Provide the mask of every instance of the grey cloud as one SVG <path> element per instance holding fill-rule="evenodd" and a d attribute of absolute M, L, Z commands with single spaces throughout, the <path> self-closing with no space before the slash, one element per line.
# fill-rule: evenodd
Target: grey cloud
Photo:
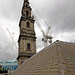
<path fill-rule="evenodd" d="M 21 0 L 17 1 L 19 0 L 14 1 L 16 0 L 7 0 L 5 1 L 1 1 L 0 4 L 0 15 L 5 18 L 7 19 L 11 18 L 9 19 L 16 21 L 14 20 L 18 21 L 20 19 L 21 13 L 20 14 L 22 6 L 22 1 Z"/>
<path fill-rule="evenodd" d="M 75 18 L 75 0 L 39 0 L 41 1 L 37 0 L 29 0 L 31 4 L 30 3 L 31 7 L 33 5 L 35 8 L 40 14 L 47 22 L 52 28 L 52 32 L 54 39 L 58 39 L 57 38 L 61 33 L 61 38 L 67 41 L 69 40 L 74 41 L 75 41 L 74 36 L 75 38 L 75 33 L 74 35 L 75 29 L 75 20 L 74 22 Z M 15 24 L 18 24 L 19 23 L 20 15 L 21 17 L 21 12 L 22 8 L 23 0 L 4 0 L 6 1 L 0 0 L 0 19 L 3 18 L 7 21 L 7 18 L 11 23 L 11 20 L 16 22 Z M 0 60 L 6 61 L 7 60 L 12 60 L 16 58 L 17 56 L 18 51 L 16 49 L 13 51 L 11 51 L 12 47 L 11 48 L 12 43 L 11 42 L 11 38 L 7 36 L 7 35 L 1 26 L 1 22 L 0 25 L 0 29 L 1 27 L 0 32 Z M 42 36 L 41 32 L 40 32 L 40 36 L 38 32 L 40 31 L 37 30 L 37 26 L 35 26 L 37 37 L 38 37 L 37 42 L 37 50 L 39 50 L 43 48 L 42 45 L 43 47 L 43 42 L 41 40 Z M 16 28 L 14 28 L 16 35 L 18 32 L 17 25 L 13 26 Z M 13 25 L 13 24 L 10 25 L 10 23 L 9 23 L 8 27 L 9 25 L 9 27 L 12 31 L 13 29 L 11 25 Z M 47 27 L 46 25 L 45 25 L 41 22 L 41 25 Z M 41 18 L 39 16 L 39 21 L 41 21 Z M 67 34 L 68 35 L 64 35 L 65 31 Z M 37 13 L 34 14 L 37 16 Z M 34 9 L 33 6 L 32 9 Z M 17 36 L 18 35 L 14 36 L 17 37 Z M 69 32 L 69 36 L 68 34 Z"/>
<path fill-rule="evenodd" d="M 5 33 L 3 28 L 1 27 L 3 26 L 0 26 L 1 30 L 0 28 L 0 61 L 1 61 L 14 60 L 17 56 L 17 50 L 15 48 L 15 52 L 13 51 L 12 50 L 12 41 L 10 37 L 8 37 L 6 33 Z"/>
<path fill-rule="evenodd" d="M 38 2 L 37 5 L 33 4 L 36 9 L 38 9 L 38 11 L 48 23 L 51 27 L 55 28 L 55 32 L 58 31 L 56 32 L 62 31 L 63 32 L 67 31 L 68 32 L 75 31 L 75 20 L 74 22 L 75 18 L 75 13 L 74 15 L 75 11 L 75 0 L 46 0 L 44 1 L 42 0 Z M 39 7 L 37 7 L 38 5 L 39 3 Z"/>
<path fill-rule="evenodd" d="M 53 28 L 54 27 L 55 28 L 56 26 L 56 30 L 59 31 L 60 30 L 65 32 L 66 30 L 68 32 L 75 31 L 75 20 L 74 22 L 75 18 L 75 13 L 74 15 L 75 11 L 75 1 L 73 0 L 63 0 L 63 2 L 58 0 L 55 5 L 55 8 L 47 14 L 49 15 L 50 13 L 50 17 L 46 16 L 48 17 L 48 20 L 50 18 L 51 22 L 50 20 L 51 24 L 54 24 Z"/>
<path fill-rule="evenodd" d="M 70 41 L 68 42 L 72 41 L 70 42 L 74 41 L 75 43 L 74 39 L 75 41 L 74 37 L 75 38 L 74 34 L 75 35 L 74 31 L 75 33 L 75 0 L 45 0 L 37 1 L 37 4 L 35 0 L 31 1 L 31 3 L 32 3 L 34 7 L 33 10 L 35 8 L 44 19 L 44 20 L 48 21 L 47 22 L 52 28 L 51 32 L 53 32 L 49 34 L 52 34 L 54 38 L 53 41 L 59 39 L 58 37 L 60 36 L 61 40 Z M 65 31 L 67 33 L 68 34 L 64 35 Z M 37 15 L 35 11 L 36 17 Z M 43 25 L 42 22 L 41 25 Z M 45 27 L 47 27 L 46 24 Z"/>

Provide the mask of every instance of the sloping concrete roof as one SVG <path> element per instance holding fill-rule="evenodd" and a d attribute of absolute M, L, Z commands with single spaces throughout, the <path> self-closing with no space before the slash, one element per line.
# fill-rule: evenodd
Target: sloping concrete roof
<path fill-rule="evenodd" d="M 73 43 L 69 43 L 56 40 L 58 41 L 55 42 L 51 45 L 45 48 L 38 53 L 33 56 L 22 64 L 22 65 L 18 67 L 18 69 L 14 71 L 13 75 L 75 75 L 75 44 Z"/>

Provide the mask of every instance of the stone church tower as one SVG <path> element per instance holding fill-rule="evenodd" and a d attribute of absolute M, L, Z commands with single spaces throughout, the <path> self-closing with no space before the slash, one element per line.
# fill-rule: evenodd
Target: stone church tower
<path fill-rule="evenodd" d="M 24 0 L 24 2 L 22 10 L 22 14 L 19 25 L 20 29 L 20 33 L 18 43 L 19 47 L 18 52 L 18 59 L 17 57 L 18 61 L 18 65 L 20 65 L 26 60 L 36 53 L 36 40 L 34 28 L 34 21 L 35 21 L 33 16 L 31 16 L 31 10 L 32 10 L 30 6 L 29 5 L 29 1 L 28 0 Z"/>

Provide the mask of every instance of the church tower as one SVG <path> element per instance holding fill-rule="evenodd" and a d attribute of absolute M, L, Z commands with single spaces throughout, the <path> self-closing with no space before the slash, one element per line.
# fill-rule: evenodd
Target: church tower
<path fill-rule="evenodd" d="M 19 25 L 20 31 L 20 33 L 18 43 L 19 48 L 18 51 L 18 59 L 17 57 L 18 61 L 18 65 L 20 65 L 26 60 L 36 53 L 36 40 L 34 28 L 34 21 L 35 21 L 33 16 L 31 16 L 31 10 L 32 10 L 30 6 L 29 5 L 29 1 L 28 0 L 24 0 L 24 2 L 22 10 L 22 14 Z"/>

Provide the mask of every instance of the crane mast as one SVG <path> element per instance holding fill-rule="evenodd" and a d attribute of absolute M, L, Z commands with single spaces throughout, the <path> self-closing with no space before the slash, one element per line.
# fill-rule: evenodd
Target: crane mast
<path fill-rule="evenodd" d="M 8 32 L 12 40 L 14 45 L 15 45 L 16 49 L 17 49 L 16 43 L 15 42 L 8 28 L 5 29 L 8 31 Z"/>
<path fill-rule="evenodd" d="M 36 22 L 39 28 L 43 35 L 43 37 L 45 37 L 45 33 L 40 24 L 37 18 L 36 17 L 35 15 Z"/>
<path fill-rule="evenodd" d="M 47 30 L 46 35 L 40 24 L 36 16 L 34 14 L 34 17 L 39 28 L 42 33 L 43 36 L 42 41 L 44 41 L 44 47 L 48 46 L 47 45 L 48 38 L 50 41 L 49 41 L 51 45 L 52 41 L 52 37 L 50 36 L 48 36 L 49 31 L 51 27 L 49 26 Z"/>

